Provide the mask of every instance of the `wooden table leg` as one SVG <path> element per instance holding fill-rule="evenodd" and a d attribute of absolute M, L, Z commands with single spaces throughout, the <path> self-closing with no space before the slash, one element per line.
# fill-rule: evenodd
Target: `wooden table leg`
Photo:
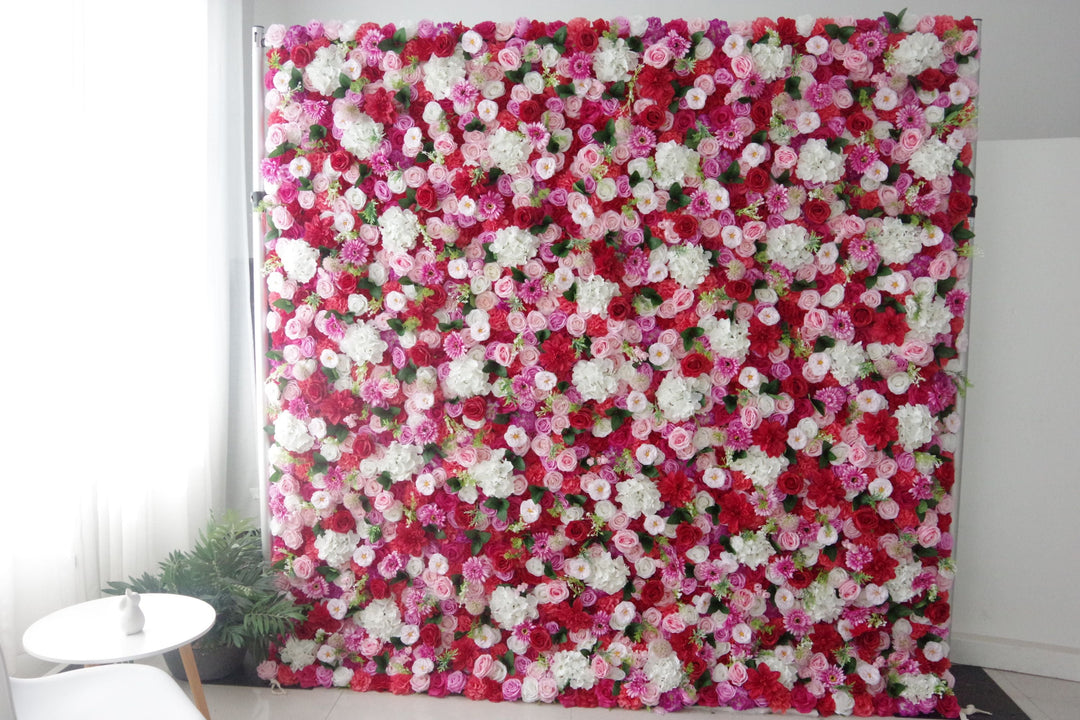
<path fill-rule="evenodd" d="M 191 645 L 187 644 L 179 647 L 179 652 L 192 693 L 193 699 L 197 708 L 206 719 L 210 720 L 210 715 L 201 681 Z"/>

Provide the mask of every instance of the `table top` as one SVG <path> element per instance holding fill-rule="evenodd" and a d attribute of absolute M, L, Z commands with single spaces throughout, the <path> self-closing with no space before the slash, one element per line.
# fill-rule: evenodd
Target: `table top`
<path fill-rule="evenodd" d="M 56 611 L 38 620 L 23 634 L 23 646 L 29 654 L 45 661 L 74 664 L 102 664 L 135 660 L 173 650 L 196 640 L 210 630 L 216 620 L 216 613 L 211 605 L 197 598 L 173 594 L 149 593 L 141 595 L 140 608 L 146 617 L 143 631 L 127 636 L 121 628 L 120 596 L 112 596 L 85 602 Z"/>

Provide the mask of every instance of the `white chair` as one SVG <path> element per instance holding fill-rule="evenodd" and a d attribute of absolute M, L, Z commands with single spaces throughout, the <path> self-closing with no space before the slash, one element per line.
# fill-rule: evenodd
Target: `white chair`
<path fill-rule="evenodd" d="M 205 720 L 185 693 L 166 673 L 152 666 L 135 664 L 120 664 L 84 668 L 33 679 L 9 678 L 1 651 L 0 654 L 0 720 L 134 720 L 146 718 L 156 720 Z"/>

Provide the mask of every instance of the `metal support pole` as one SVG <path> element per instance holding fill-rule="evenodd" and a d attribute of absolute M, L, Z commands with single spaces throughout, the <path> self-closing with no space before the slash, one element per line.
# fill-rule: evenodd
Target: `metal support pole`
<path fill-rule="evenodd" d="M 264 152 L 264 103 L 263 83 L 264 61 L 263 47 L 264 27 L 254 25 L 251 30 L 251 73 L 250 77 L 251 125 L 251 173 L 250 220 L 251 236 L 250 276 L 254 343 L 256 455 L 258 474 L 259 514 L 264 557 L 269 559 L 271 547 L 269 521 L 267 439 L 263 430 L 266 420 L 266 408 L 264 384 L 267 376 L 265 323 L 266 291 L 262 276 L 264 262 L 263 221 L 258 208 L 264 193 L 261 172 L 261 163 Z"/>

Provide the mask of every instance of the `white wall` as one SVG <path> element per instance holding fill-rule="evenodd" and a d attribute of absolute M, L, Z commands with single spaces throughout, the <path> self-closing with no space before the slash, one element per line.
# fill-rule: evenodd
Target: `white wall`
<path fill-rule="evenodd" d="M 1080 405 L 1080 306 L 1068 295 L 1080 263 L 1080 243 L 1067 215 L 1080 196 L 1075 170 L 1080 164 L 1080 74 L 1075 71 L 1074 31 L 1080 24 L 1080 4 L 1073 0 L 1045 0 L 1023 3 L 1006 0 L 908 1 L 887 9 L 981 17 L 983 37 L 977 188 L 980 203 L 975 228 L 981 255 L 975 260 L 969 374 L 974 386 L 969 395 L 959 503 L 957 560 L 959 568 L 954 598 L 953 661 L 1080 681 L 1080 564 L 1074 553 L 1080 544 L 1080 466 L 1072 460 L 1074 408 Z M 737 19 L 813 14 L 867 16 L 886 7 L 853 0 L 675 0 L 660 5 L 653 0 L 546 0 L 542 3 L 414 0 L 406 6 L 392 3 L 370 4 L 354 0 L 247 0 L 254 24 L 304 23 L 312 19 L 359 19 L 384 23 L 423 19 L 475 21 L 529 16 L 541 19 L 643 15 Z"/>
<path fill-rule="evenodd" d="M 983 142 L 978 149 L 976 243 L 980 251 L 974 262 L 968 376 L 974 384 L 967 401 L 957 551 L 958 575 L 953 607 L 953 658 L 959 661 L 1080 681 L 1080 569 L 1075 550 L 1080 547 L 1080 472 L 1071 456 L 1076 447 L 1076 412 L 1080 395 L 1080 303 L 1074 295 L 1080 262 L 1080 239 L 1070 211 L 1075 211 L 1080 182 L 1071 170 L 1080 162 L 1080 139 Z"/>

